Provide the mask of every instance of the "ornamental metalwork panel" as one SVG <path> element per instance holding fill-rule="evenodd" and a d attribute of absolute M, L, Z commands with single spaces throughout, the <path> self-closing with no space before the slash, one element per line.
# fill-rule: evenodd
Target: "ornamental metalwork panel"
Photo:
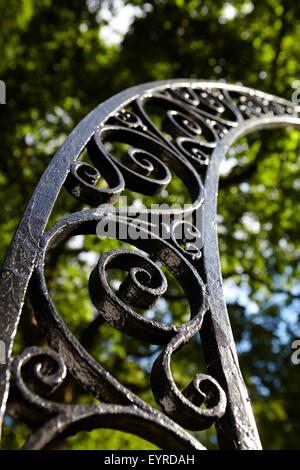
<path fill-rule="evenodd" d="M 38 184 L 16 231 L 1 271 L 0 292 L 0 322 L 2 357 L 0 368 L 0 418 L 2 422 L 6 408 L 20 418 L 33 414 L 39 424 L 23 446 L 27 449 L 40 449 L 50 445 L 58 437 L 71 435 L 79 431 L 105 427 L 133 433 L 165 449 L 205 449 L 189 431 L 205 430 L 215 423 L 220 448 L 260 449 L 261 445 L 246 388 L 241 374 L 223 292 L 218 248 L 216 214 L 219 172 L 219 166 L 230 146 L 241 137 L 253 131 L 271 127 L 300 126 L 297 107 L 292 103 L 277 97 L 244 87 L 225 83 L 195 80 L 173 80 L 140 85 L 122 92 L 101 104 L 80 122 L 56 153 Z M 66 326 L 50 295 L 44 272 L 47 252 L 62 241 L 79 234 L 85 235 L 98 233 L 124 240 L 135 248 L 110 250 L 101 256 L 89 279 L 90 298 L 98 312 L 97 324 L 108 323 L 125 334 L 147 344 L 160 345 L 161 350 L 151 369 L 151 388 L 159 410 L 151 406 L 125 387 L 96 361 Z M 150 309 L 166 292 L 167 282 L 162 266 L 173 275 L 184 291 L 190 305 L 190 319 L 182 324 L 167 323 L 147 318 L 136 311 Z M 189 191 L 192 203 L 176 208 L 122 208 L 117 203 L 124 190 L 152 197 L 161 194 L 170 183 L 174 174 Z M 184 390 L 178 390 L 171 371 L 171 358 L 199 332 L 208 370 L 199 372 Z M 49 348 L 30 346 L 16 357 L 12 357 L 12 349 L 25 297 L 28 292 L 38 326 L 46 333 Z M 50 393 L 64 382 L 67 372 L 86 391 L 99 401 L 91 404 L 64 404 L 51 399 Z M 71 196 L 88 206 L 79 212 L 67 214 L 46 232 L 45 227 L 63 184 Z M 107 279 L 107 270 L 118 268 L 128 273 L 117 291 L 112 290 Z M 116 144 L 127 144 L 128 152 L 122 160 L 116 158 L 113 149 Z M 159 110 L 161 127 L 151 118 L 147 110 L 151 106 Z M 92 165 L 79 159 L 87 149 Z M 107 180 L 107 187 L 96 186 L 101 175 Z"/>

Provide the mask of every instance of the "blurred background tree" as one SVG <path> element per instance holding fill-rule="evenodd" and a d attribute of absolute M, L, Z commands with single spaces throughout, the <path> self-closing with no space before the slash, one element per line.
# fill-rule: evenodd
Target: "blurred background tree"
<path fill-rule="evenodd" d="M 290 0 L 244 1 L 156 0 L 151 2 L 112 0 L 63 1 L 53 0 L 1 2 L 0 77 L 7 84 L 7 104 L 0 109 L 1 148 L 0 171 L 0 203 L 1 207 L 0 258 L 4 258 L 9 243 L 20 218 L 41 175 L 58 147 L 77 123 L 100 102 L 130 86 L 149 81 L 171 78 L 192 78 L 223 79 L 233 83 L 237 82 L 291 99 L 293 82 L 300 77 L 300 23 L 300 11 L 297 2 Z M 299 217 L 298 196 L 300 177 L 297 159 L 299 152 L 299 133 L 291 129 L 253 134 L 243 139 L 229 155 L 222 169 L 218 208 L 220 247 L 225 292 L 243 374 L 251 397 L 264 449 L 296 449 L 300 447 L 300 367 L 291 363 L 291 341 L 300 337 L 299 322 Z M 116 241 L 100 242 L 94 237 L 75 237 L 64 246 L 64 252 L 52 251 L 47 262 L 48 285 L 58 310 L 72 331 L 101 363 L 127 387 L 154 405 L 149 386 L 149 370 L 159 348 L 135 342 L 106 325 L 94 329 L 94 310 L 88 295 L 87 278 L 101 252 L 122 245 Z M 96 430 L 90 433 L 83 433 L 56 444 L 56 448 L 149 449 L 151 444 L 123 433 L 107 430 Z M 183 322 L 189 311 L 187 302 L 175 281 L 170 278 L 167 296 L 148 314 L 167 321 Z M 174 358 L 173 373 L 179 387 L 184 387 L 204 365 L 199 358 L 200 342 L 196 339 Z M 29 302 L 26 302 L 15 346 L 16 354 L 29 344 L 45 344 L 45 340 L 37 328 Z M 20 448 L 32 423 L 22 424 L 14 417 L 6 416 L 3 441 L 3 448 Z M 48 226 L 65 214 L 83 207 L 62 191 Z M 69 379 L 62 392 L 65 401 L 84 403 L 91 399 Z M 216 447 L 216 436 L 213 429 L 196 434 L 208 448 Z M 171 195 L 182 192 L 178 181 L 173 181 Z M 120 282 L 121 273 L 116 273 L 111 284 Z"/>

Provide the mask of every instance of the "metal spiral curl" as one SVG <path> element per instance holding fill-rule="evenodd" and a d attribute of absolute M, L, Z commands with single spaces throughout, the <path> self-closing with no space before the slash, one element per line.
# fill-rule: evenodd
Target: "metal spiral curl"
<path fill-rule="evenodd" d="M 82 202 L 90 205 L 94 207 L 98 207 L 102 204 L 110 204 L 114 203 L 125 186 L 123 177 L 116 167 L 106 154 L 101 152 L 96 141 L 93 137 L 87 145 L 91 158 L 95 165 L 95 167 L 83 161 L 78 161 L 71 164 L 67 177 L 64 184 L 69 193 Z M 109 188 L 98 188 L 96 186 L 101 176 L 105 177 L 110 186 Z"/>
<path fill-rule="evenodd" d="M 55 351 L 39 347 L 31 347 L 26 349 L 18 356 L 14 359 L 12 367 L 13 381 L 15 386 L 21 394 L 26 406 L 30 409 L 38 410 L 50 415 L 63 411 L 65 409 L 65 405 L 53 402 L 45 398 L 52 394 L 64 381 L 67 373 L 67 369 L 64 362 L 61 358 Z"/>
<path fill-rule="evenodd" d="M 154 196 L 160 194 L 165 189 L 172 179 L 170 172 L 167 166 L 162 162 L 156 156 L 145 150 L 137 148 L 132 148 L 128 150 L 127 158 L 121 168 L 124 176 L 127 188 L 130 189 L 135 190 L 137 183 L 137 178 L 142 188 L 140 186 L 140 191 L 142 194 Z"/>
<path fill-rule="evenodd" d="M 200 331 L 203 322 L 205 311 L 204 307 L 201 314 L 195 318 L 189 329 L 185 333 L 182 332 L 172 339 L 163 352 L 158 356 L 153 365 L 151 373 L 151 385 L 154 396 L 157 402 L 161 407 L 165 414 L 184 427 L 191 430 L 201 430 L 209 428 L 216 420 L 221 418 L 225 413 L 227 401 L 226 396 L 223 390 L 215 379 L 205 374 L 197 374 L 192 381 L 181 394 L 178 389 L 173 378 L 171 367 L 171 359 L 174 354 L 186 344 L 197 331 Z M 207 408 L 200 408 L 203 402 Z"/>
<path fill-rule="evenodd" d="M 172 222 L 170 229 L 170 233 L 173 243 L 177 248 L 180 251 L 193 261 L 201 259 L 202 254 L 201 250 L 203 246 L 203 234 L 193 224 L 186 220 L 180 220 L 180 219 Z"/>
<path fill-rule="evenodd" d="M 146 309 L 153 307 L 156 302 L 167 289 L 167 281 L 163 273 L 150 259 L 129 250 L 113 250 L 104 254 L 100 259 L 97 265 L 90 275 L 89 284 L 90 296 L 100 315 L 111 325 L 135 338 L 155 344 L 162 341 L 162 332 L 165 332 L 167 337 L 176 331 L 176 327 L 167 325 L 160 322 L 153 322 L 135 312 L 130 306 Z M 117 294 L 113 292 L 107 281 L 106 274 L 106 269 L 124 269 L 128 270 L 128 274 L 125 280 L 121 285 Z"/>

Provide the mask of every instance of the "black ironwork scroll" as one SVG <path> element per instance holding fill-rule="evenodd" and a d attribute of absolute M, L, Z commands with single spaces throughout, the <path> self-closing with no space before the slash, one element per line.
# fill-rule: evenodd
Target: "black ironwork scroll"
<path fill-rule="evenodd" d="M 218 82 L 191 80 L 174 80 L 137 86 L 118 94 L 97 107 L 77 126 L 56 153 L 36 188 L 13 239 L 1 272 L 0 291 L 0 330 L 6 353 L 5 364 L 0 364 L 0 414 L 3 419 L 10 388 L 20 416 L 30 415 L 39 424 L 25 444 L 26 449 L 42 449 L 59 437 L 99 427 L 106 427 L 136 434 L 164 449 L 204 449 L 203 445 L 187 431 L 198 431 L 216 425 L 220 448 L 257 449 L 261 446 L 246 388 L 240 371 L 222 288 L 216 226 L 216 212 L 219 166 L 230 146 L 240 137 L 255 130 L 290 125 L 299 127 L 298 110 L 291 102 L 245 87 Z M 95 234 L 99 225 L 112 222 L 118 237 L 125 233 L 125 241 L 141 251 L 123 249 L 110 251 L 101 256 L 89 279 L 90 298 L 99 312 L 99 323 L 106 322 L 127 335 L 149 344 L 161 345 L 161 352 L 153 364 L 151 375 L 151 389 L 161 412 L 152 407 L 126 388 L 103 368 L 76 339 L 63 321 L 50 296 L 44 273 L 45 256 L 54 244 L 78 234 Z M 114 206 L 124 189 L 151 196 L 159 195 L 168 187 L 174 173 L 189 191 L 192 202 L 183 208 L 169 209 L 141 209 L 138 215 Z M 184 324 L 169 324 L 143 317 L 135 309 L 149 309 L 167 290 L 167 280 L 160 266 L 164 266 L 176 279 L 183 289 L 190 305 L 191 318 Z M 172 356 L 200 332 L 208 371 L 196 375 L 191 383 L 182 392 L 177 388 L 171 369 Z M 30 347 L 16 357 L 12 357 L 12 347 L 27 290 L 39 326 L 46 334 L 50 348 Z M 84 405 L 59 403 L 44 397 L 66 378 L 66 370 L 89 393 L 100 402 Z M 46 232 L 45 227 L 62 185 L 74 197 L 91 208 L 65 216 Z M 112 290 L 107 280 L 107 269 L 119 268 L 128 274 L 116 293 Z M 106 143 L 128 144 L 129 149 L 124 159 L 117 159 Z M 159 127 L 146 113 L 149 106 L 159 108 L 162 118 Z M 79 160 L 80 155 L 87 148 L 92 165 Z M 96 187 L 101 174 L 107 180 L 108 188 Z M 139 235 L 133 237 L 128 227 L 133 225 Z"/>

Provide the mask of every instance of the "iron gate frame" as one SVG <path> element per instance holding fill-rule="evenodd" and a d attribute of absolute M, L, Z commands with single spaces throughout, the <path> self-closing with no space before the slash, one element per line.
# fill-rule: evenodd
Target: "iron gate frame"
<path fill-rule="evenodd" d="M 42 449 L 58 436 L 96 427 L 109 427 L 135 433 L 166 449 L 203 449 L 203 445 L 184 429 L 206 429 L 215 421 L 220 448 L 262 449 L 246 387 L 243 381 L 224 297 L 218 243 L 216 214 L 220 164 L 231 146 L 241 137 L 258 130 L 291 126 L 300 129 L 299 107 L 289 101 L 243 86 L 211 81 L 178 79 L 147 83 L 123 91 L 98 106 L 79 123 L 55 154 L 40 180 L 19 224 L 2 267 L 0 285 L 0 331 L 6 350 L 6 363 L 0 365 L 0 426 L 5 413 L 10 384 L 17 390 L 24 407 L 35 409 L 46 418 L 44 424 L 28 438 L 24 448 Z M 125 215 L 113 209 L 113 205 L 125 187 L 139 191 L 156 191 L 144 167 L 147 159 L 157 164 L 158 155 L 162 165 L 181 175 L 193 195 L 193 202 L 187 212 L 192 216 L 203 210 L 203 247 L 193 256 L 180 245 L 174 234 L 168 242 L 158 235 L 148 243 L 129 242 L 149 252 L 151 257 L 165 264 L 183 285 L 191 305 L 192 319 L 184 325 L 168 325 L 144 319 L 125 309 L 129 301 L 145 307 L 161 295 L 163 282 L 151 260 L 123 251 L 104 255 L 90 277 L 90 294 L 104 320 L 130 335 L 165 347 L 152 369 L 152 391 L 163 412 L 153 408 L 124 387 L 101 367 L 75 339 L 58 314 L 49 295 L 43 273 L 44 257 L 47 250 L 61 239 L 80 233 L 95 233 L 97 223 L 110 213 L 120 226 L 129 222 Z M 91 393 L 102 402 L 94 405 L 67 405 L 55 403 L 36 393 L 26 383 L 21 371 L 29 364 L 43 386 L 56 388 L 64 380 L 67 370 Z M 172 354 L 199 331 L 208 368 L 206 374 L 199 374 L 183 392 L 178 391 L 171 374 L 170 363 Z M 28 287 L 38 324 L 47 334 L 51 350 L 35 347 L 28 348 L 16 358 L 12 358 L 13 344 Z M 73 196 L 94 207 L 65 217 L 45 233 L 45 227 L 63 184 Z M 133 160 L 125 166 L 107 152 L 102 141 L 111 137 L 138 147 L 142 161 Z M 116 265 L 132 272 L 117 299 L 107 292 L 105 270 L 108 265 Z M 156 127 L 145 111 L 144 104 L 154 102 L 164 110 L 172 142 Z M 150 288 L 137 281 L 136 270 L 145 271 L 160 284 Z M 94 166 L 76 163 L 85 148 L 90 150 Z M 99 171 L 111 185 L 107 190 L 95 189 Z M 55 372 L 44 367 L 49 361 L 55 365 Z M 203 129 L 207 137 L 206 141 L 197 139 Z M 165 186 L 158 180 L 156 192 Z M 206 410 L 199 406 L 204 399 Z M 152 230 L 146 225 L 142 230 Z"/>

